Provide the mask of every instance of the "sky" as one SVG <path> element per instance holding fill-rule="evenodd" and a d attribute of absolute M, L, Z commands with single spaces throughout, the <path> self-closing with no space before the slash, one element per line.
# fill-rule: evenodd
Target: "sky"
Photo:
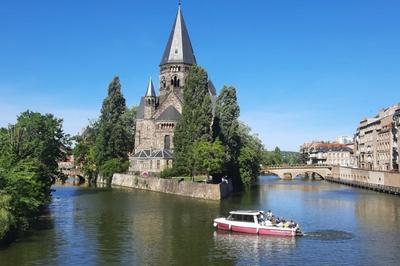
<path fill-rule="evenodd" d="M 297 151 L 302 143 L 313 140 L 332 140 L 341 135 L 353 135 L 361 118 L 375 116 L 379 110 L 400 102 L 400 1 L 396 0 L 223 0 L 183 0 L 182 9 L 198 64 L 206 68 L 218 91 L 225 85 L 236 86 L 241 112 L 241 120 L 248 124 L 270 150 L 277 146 L 284 150 Z M 18 114 L 28 109 L 44 113 L 52 113 L 64 120 L 64 130 L 71 135 L 77 134 L 92 119 L 97 118 L 110 81 L 117 74 L 121 80 L 123 93 L 129 106 L 137 105 L 145 90 L 150 75 L 158 88 L 158 66 L 176 15 L 178 0 L 117 0 L 113 1 L 93 0 L 0 0 L 0 128 L 15 122 Z"/>

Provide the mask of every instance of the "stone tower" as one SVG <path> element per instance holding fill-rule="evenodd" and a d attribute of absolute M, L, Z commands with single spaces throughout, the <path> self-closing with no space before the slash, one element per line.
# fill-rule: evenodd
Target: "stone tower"
<path fill-rule="evenodd" d="M 186 78 L 190 67 L 196 64 L 196 60 L 181 9 L 181 5 L 179 5 L 176 17 L 165 49 L 159 66 L 160 70 L 160 81 L 159 96 L 157 96 L 151 78 L 148 84 L 145 95 L 141 99 L 138 109 L 136 120 L 135 149 L 133 156 L 130 157 L 131 162 L 130 171 L 151 174 L 149 173 L 159 172 L 172 165 L 174 144 L 173 141 L 174 129 L 182 113 L 183 93 Z M 213 99 L 215 99 L 215 88 L 209 80 L 209 92 Z"/>
<path fill-rule="evenodd" d="M 181 10 L 181 6 L 179 4 L 177 15 L 165 49 L 160 64 L 160 96 L 161 98 L 171 91 L 175 91 L 181 94 L 183 89 L 186 77 L 190 66 L 196 64 L 196 60 L 194 54 L 189 36 Z"/>

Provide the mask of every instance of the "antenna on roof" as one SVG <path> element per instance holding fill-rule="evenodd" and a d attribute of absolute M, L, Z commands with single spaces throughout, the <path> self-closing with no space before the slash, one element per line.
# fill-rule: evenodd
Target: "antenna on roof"
<path fill-rule="evenodd" d="M 180 0 L 178 0 L 178 5 L 181 6 L 182 5 L 182 1 Z"/>

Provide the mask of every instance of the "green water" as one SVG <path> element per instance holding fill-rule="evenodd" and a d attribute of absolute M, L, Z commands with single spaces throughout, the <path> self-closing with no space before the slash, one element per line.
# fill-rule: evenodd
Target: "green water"
<path fill-rule="evenodd" d="M 48 214 L 44 215 L 36 228 L 8 247 L 0 249 L 0 265 L 171 265 L 322 265 L 397 265 L 400 260 L 400 197 L 378 193 L 320 181 L 305 181 L 299 180 L 285 181 L 270 177 L 260 177 L 259 184 L 255 189 L 219 202 L 200 200 L 153 192 L 118 188 L 108 189 L 102 188 L 56 187 Z M 276 215 L 295 219 L 301 226 L 306 235 L 300 238 L 287 238 L 216 232 L 212 225 L 212 219 L 234 209 L 272 209 Z"/>

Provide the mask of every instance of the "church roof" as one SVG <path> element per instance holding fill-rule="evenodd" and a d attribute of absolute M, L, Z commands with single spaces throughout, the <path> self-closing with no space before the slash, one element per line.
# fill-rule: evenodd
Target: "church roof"
<path fill-rule="evenodd" d="M 144 119 L 144 112 L 145 102 L 145 98 L 143 97 L 141 97 L 140 103 L 137 111 L 136 118 L 137 119 Z"/>
<path fill-rule="evenodd" d="M 150 78 L 146 92 L 145 97 L 156 97 L 156 94 L 153 83 L 151 78 Z"/>
<path fill-rule="evenodd" d="M 197 63 L 194 54 L 189 36 L 184 20 L 181 9 L 181 7 L 179 4 L 178 12 L 171 32 L 169 38 L 168 42 L 163 55 L 160 65 L 171 63 L 183 63 L 192 65 Z"/>
<path fill-rule="evenodd" d="M 174 106 L 168 106 L 156 119 L 156 121 L 178 121 L 181 115 Z"/>
<path fill-rule="evenodd" d="M 209 92 L 210 92 L 212 96 L 216 95 L 216 90 L 214 85 L 212 81 L 210 79 L 208 82 L 208 86 Z"/>

